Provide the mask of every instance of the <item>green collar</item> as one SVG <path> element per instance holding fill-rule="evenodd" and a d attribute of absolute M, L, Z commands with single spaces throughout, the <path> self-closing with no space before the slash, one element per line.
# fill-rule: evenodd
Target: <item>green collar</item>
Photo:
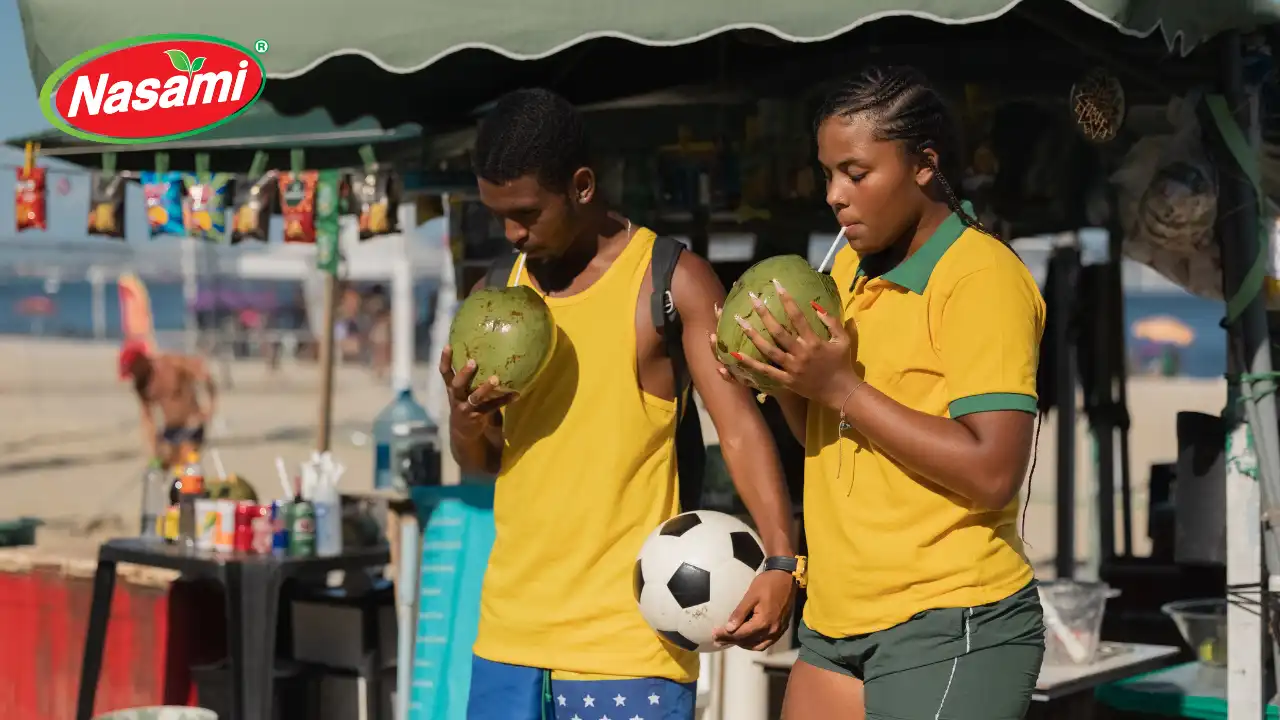
<path fill-rule="evenodd" d="M 923 294 L 934 268 L 946 252 L 962 234 L 967 227 L 954 211 L 939 226 L 926 242 L 913 254 L 885 273 L 880 277 L 917 294 Z M 964 201 L 961 206 L 963 211 L 972 217 L 975 211 L 971 203 Z M 865 275 L 862 262 L 860 262 L 855 278 Z"/>

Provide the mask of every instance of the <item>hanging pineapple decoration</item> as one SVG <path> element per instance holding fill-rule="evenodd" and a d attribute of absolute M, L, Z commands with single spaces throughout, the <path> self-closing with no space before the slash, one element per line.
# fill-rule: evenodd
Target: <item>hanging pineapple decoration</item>
<path fill-rule="evenodd" d="M 1126 114 L 1125 93 L 1119 80 L 1106 69 L 1094 68 L 1072 86 L 1070 93 L 1070 102 L 1077 127 L 1089 141 L 1100 144 L 1114 140 L 1118 134 Z"/>

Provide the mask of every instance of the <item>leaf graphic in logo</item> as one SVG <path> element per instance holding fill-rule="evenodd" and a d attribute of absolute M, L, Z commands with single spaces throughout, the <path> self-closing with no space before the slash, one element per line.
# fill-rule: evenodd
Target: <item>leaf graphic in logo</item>
<path fill-rule="evenodd" d="M 202 57 L 196 57 L 191 63 L 191 72 L 199 72 L 203 66 L 206 58 Z"/>
<path fill-rule="evenodd" d="M 191 62 L 184 51 L 175 49 L 165 50 L 165 54 L 169 57 L 174 68 L 181 72 L 188 73 L 192 72 Z"/>

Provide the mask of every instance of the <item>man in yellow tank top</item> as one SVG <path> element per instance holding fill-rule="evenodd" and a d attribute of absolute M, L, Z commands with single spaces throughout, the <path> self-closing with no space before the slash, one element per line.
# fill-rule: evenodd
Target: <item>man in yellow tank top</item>
<path fill-rule="evenodd" d="M 506 237 L 521 254 L 506 282 L 530 286 L 544 297 L 554 317 L 558 334 L 553 356 L 535 384 L 519 397 L 498 395 L 495 378 L 476 380 L 472 361 L 455 378 L 448 347 L 440 367 L 452 394 L 451 446 L 464 472 L 497 473 L 494 513 L 496 537 L 484 583 L 468 713 L 472 720 L 692 719 L 698 656 L 662 640 L 642 619 L 632 595 L 632 568 L 645 537 L 679 510 L 674 444 L 677 417 L 672 365 L 650 315 L 651 263 L 655 234 L 606 209 L 589 161 L 581 117 L 567 101 L 547 91 L 528 89 L 502 97 L 478 131 L 474 160 L 481 199 L 503 222 Z M 791 513 L 775 446 L 749 392 L 721 379 L 707 341 L 725 292 L 706 260 L 682 252 L 671 282 L 671 299 L 680 314 L 689 372 L 717 428 L 728 469 L 771 557 L 792 556 Z M 758 577 L 721 637 L 745 647 L 763 648 L 775 641 L 788 624 L 794 579 L 786 572 L 765 571 Z"/>

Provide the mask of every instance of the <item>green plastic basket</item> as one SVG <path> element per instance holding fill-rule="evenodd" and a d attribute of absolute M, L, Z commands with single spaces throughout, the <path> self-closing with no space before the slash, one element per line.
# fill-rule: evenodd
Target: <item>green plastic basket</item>
<path fill-rule="evenodd" d="M 29 517 L 22 517 L 15 520 L 8 520 L 0 521 L 0 547 L 32 546 L 35 542 L 35 529 L 44 523 L 41 519 Z"/>

